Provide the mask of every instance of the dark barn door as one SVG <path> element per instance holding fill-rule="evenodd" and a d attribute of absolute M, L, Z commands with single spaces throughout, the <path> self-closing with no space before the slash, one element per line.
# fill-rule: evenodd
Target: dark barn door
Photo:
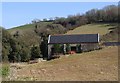
<path fill-rule="evenodd" d="M 71 46 L 71 51 L 75 51 L 76 53 L 76 46 Z"/>

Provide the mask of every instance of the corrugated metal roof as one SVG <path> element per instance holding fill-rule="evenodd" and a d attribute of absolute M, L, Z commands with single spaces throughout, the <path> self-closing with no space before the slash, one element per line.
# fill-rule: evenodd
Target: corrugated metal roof
<path fill-rule="evenodd" d="M 77 43 L 98 43 L 99 41 L 99 34 L 76 34 L 74 35 L 50 35 L 48 40 L 48 44 L 54 44 L 61 43 L 59 44 L 70 43 L 72 44 Z"/>

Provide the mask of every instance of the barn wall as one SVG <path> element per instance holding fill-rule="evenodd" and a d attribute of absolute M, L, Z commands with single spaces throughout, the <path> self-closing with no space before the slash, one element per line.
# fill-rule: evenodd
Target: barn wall
<path fill-rule="evenodd" d="M 98 44 L 95 43 L 91 44 L 87 43 L 89 44 L 81 44 L 81 48 L 82 52 L 86 52 L 94 50 L 96 50 L 100 49 L 100 45 L 97 43 Z"/>
<path fill-rule="evenodd" d="M 76 52 L 79 53 L 83 52 L 87 52 L 100 49 L 101 48 L 99 44 L 100 43 L 83 43 L 78 45 L 80 45 L 80 48 L 77 48 L 77 45 L 73 47 L 76 47 Z M 48 58 L 49 60 L 52 56 L 52 53 L 51 55 L 52 51 L 53 44 L 49 44 L 48 47 Z M 65 45 L 65 47 L 66 47 L 66 46 Z M 65 49 L 65 48 L 64 47 L 64 49 Z"/>
<path fill-rule="evenodd" d="M 51 55 L 51 49 L 53 45 L 48 45 L 48 59 L 50 59 Z"/>

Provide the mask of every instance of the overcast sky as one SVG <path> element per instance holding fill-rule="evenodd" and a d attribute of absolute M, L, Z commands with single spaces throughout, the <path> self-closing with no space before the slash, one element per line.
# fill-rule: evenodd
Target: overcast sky
<path fill-rule="evenodd" d="M 115 2 L 3 2 L 2 5 L 2 26 L 8 29 L 9 28 L 11 28 L 17 26 L 23 25 L 27 23 L 29 23 L 34 19 L 40 19 L 54 17 L 67 17 L 68 15 L 72 15 L 80 13 L 81 14 L 82 14 L 91 9 L 96 8 L 100 9 L 104 7 L 104 6 L 111 5 L 116 5 L 119 3 Z"/>

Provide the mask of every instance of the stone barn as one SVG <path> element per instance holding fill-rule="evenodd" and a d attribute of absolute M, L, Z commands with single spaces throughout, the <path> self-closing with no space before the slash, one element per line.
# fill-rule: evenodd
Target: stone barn
<path fill-rule="evenodd" d="M 79 52 L 83 52 L 95 50 L 100 48 L 99 45 L 99 34 L 79 34 L 67 35 L 63 35 L 59 34 L 61 35 L 49 35 L 48 40 L 48 59 L 52 57 L 54 54 L 52 53 L 53 45 L 55 44 L 59 44 L 63 45 L 63 48 L 62 48 L 64 52 L 65 54 L 66 52 L 66 45 L 69 44 L 70 44 L 70 49 L 71 51 L 75 51 L 76 53 Z"/>

